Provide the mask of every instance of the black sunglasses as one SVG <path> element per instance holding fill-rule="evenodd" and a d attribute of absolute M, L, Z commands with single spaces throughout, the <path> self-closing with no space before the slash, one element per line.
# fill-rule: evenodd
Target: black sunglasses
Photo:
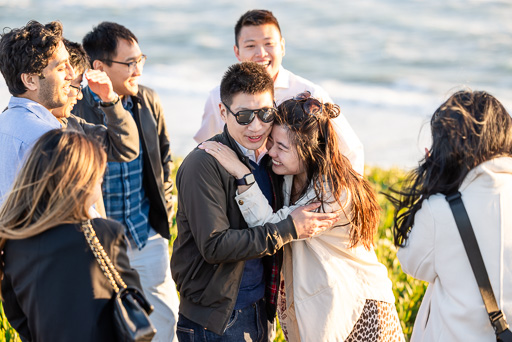
<path fill-rule="evenodd" d="M 318 116 L 322 113 L 323 109 L 323 105 L 320 101 L 313 97 L 311 97 L 311 93 L 309 91 L 305 91 L 305 92 L 299 94 L 294 97 L 293 100 L 298 101 L 303 101 L 305 102 L 301 105 L 305 113 L 312 116 L 317 120 L 320 118 Z"/>
<path fill-rule="evenodd" d="M 256 114 L 262 122 L 267 123 L 272 122 L 275 118 L 277 110 L 275 107 L 257 109 L 255 110 L 243 110 L 235 113 L 222 101 L 223 105 L 228 109 L 228 111 L 234 115 L 238 124 L 243 125 L 249 125 L 254 119 Z"/>

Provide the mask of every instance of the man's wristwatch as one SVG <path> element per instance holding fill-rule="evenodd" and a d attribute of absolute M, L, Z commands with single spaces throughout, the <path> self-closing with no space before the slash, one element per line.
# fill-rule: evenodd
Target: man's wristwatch
<path fill-rule="evenodd" d="M 114 101 L 108 102 L 106 102 L 100 101 L 100 106 L 104 107 L 108 107 L 116 105 L 120 100 L 120 98 L 118 95 L 117 97 Z"/>
<path fill-rule="evenodd" d="M 251 184 L 255 183 L 255 178 L 253 174 L 251 173 L 245 175 L 240 179 L 236 179 L 237 186 L 238 185 L 253 185 Z"/>

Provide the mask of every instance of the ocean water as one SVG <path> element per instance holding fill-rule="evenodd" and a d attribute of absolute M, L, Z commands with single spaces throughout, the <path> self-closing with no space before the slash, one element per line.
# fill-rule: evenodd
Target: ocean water
<path fill-rule="evenodd" d="M 233 27 L 239 16 L 249 9 L 264 8 L 272 10 L 278 19 L 286 42 L 286 54 L 282 64 L 293 72 L 323 86 L 340 107 L 365 146 L 365 158 L 368 165 L 410 168 L 416 166 L 430 142 L 429 120 L 433 112 L 453 91 L 463 88 L 486 90 L 501 100 L 507 109 L 512 110 L 512 37 L 512 21 L 508 18 L 512 10 L 512 2 L 493 0 L 431 0 L 427 1 L 387 0 L 328 0 L 321 2 L 298 0 L 290 1 L 178 0 L 101 0 L 76 1 L 44 0 L 0 0 L 0 28 L 24 26 L 31 18 L 44 23 L 57 19 L 63 23 L 65 37 L 77 42 L 100 21 L 113 21 L 125 25 L 137 35 L 142 50 L 148 57 L 141 83 L 156 89 L 161 97 L 175 156 L 184 156 L 196 145 L 192 137 L 200 125 L 204 102 L 210 89 L 219 83 L 225 69 L 237 61 L 233 53 L 234 36 Z M 0 107 L 5 107 L 10 96 L 2 79 L 0 83 Z"/>

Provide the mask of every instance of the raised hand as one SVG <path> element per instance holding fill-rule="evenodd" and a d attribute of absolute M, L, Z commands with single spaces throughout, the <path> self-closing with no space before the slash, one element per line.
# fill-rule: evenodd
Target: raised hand
<path fill-rule="evenodd" d="M 318 213 L 312 211 L 320 207 L 321 202 L 317 202 L 296 208 L 290 215 L 292 217 L 299 239 L 308 238 L 318 234 L 332 227 L 334 223 L 338 221 L 341 213 L 340 212 L 326 213 Z"/>
<path fill-rule="evenodd" d="M 87 79 L 88 85 L 92 92 L 98 95 L 103 102 L 111 102 L 116 100 L 118 95 L 114 92 L 112 83 L 110 79 L 105 72 L 99 70 L 89 69 L 84 73 L 85 78 Z"/>
<path fill-rule="evenodd" d="M 212 141 L 206 141 L 197 146 L 204 151 L 216 158 L 219 163 L 226 169 L 226 171 L 236 178 L 239 179 L 245 175 L 251 172 L 247 166 L 241 162 L 235 152 L 230 148 L 218 142 Z"/>

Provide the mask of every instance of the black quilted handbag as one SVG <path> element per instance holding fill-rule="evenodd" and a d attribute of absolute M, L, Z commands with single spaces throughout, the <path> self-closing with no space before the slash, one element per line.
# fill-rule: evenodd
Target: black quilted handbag
<path fill-rule="evenodd" d="M 82 222 L 82 229 L 91 249 L 103 272 L 110 282 L 114 290 L 114 304 L 113 311 L 116 335 L 119 342 L 142 342 L 151 341 L 157 331 L 149 318 L 149 314 L 153 311 L 153 307 L 149 303 L 141 291 L 134 287 L 128 287 L 118 273 L 99 241 L 90 220 Z"/>

